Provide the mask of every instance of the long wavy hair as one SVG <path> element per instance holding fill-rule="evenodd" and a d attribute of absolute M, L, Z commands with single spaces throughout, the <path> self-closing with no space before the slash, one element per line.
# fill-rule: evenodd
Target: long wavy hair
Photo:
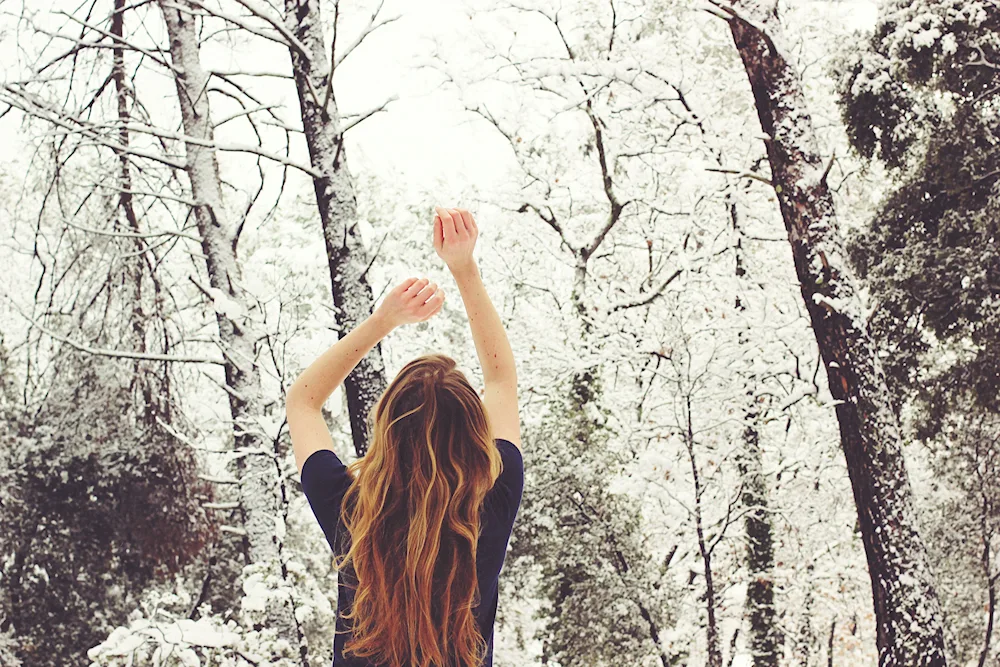
<path fill-rule="evenodd" d="M 371 439 L 367 454 L 347 467 L 354 479 L 343 497 L 342 519 L 350 535 L 350 548 L 334 563 L 339 571 L 351 564 L 354 576 L 345 578 L 355 591 L 353 607 L 344 617 L 352 627 L 344 652 L 392 667 L 477 667 L 482 664 L 487 647 L 472 610 L 480 603 L 476 564 L 483 500 L 502 470 L 502 462 L 482 400 L 452 358 L 440 353 L 418 357 L 402 368 L 368 415 Z"/>

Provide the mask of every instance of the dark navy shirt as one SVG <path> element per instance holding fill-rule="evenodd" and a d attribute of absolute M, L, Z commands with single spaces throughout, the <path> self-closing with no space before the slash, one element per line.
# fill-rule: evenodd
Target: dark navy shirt
<path fill-rule="evenodd" d="M 503 470 L 485 499 L 481 517 L 482 524 L 477 553 L 477 574 L 481 602 L 474 612 L 488 651 L 482 667 L 493 667 L 493 629 L 498 603 L 498 582 L 513 526 L 521 502 L 523 487 L 523 460 L 519 449 L 508 440 L 497 438 L 496 443 L 503 461 Z M 345 465 L 332 450 L 324 449 L 312 453 L 304 463 L 301 474 L 302 488 L 334 554 L 341 558 L 349 547 L 349 534 L 339 516 L 343 497 L 352 480 Z M 338 602 L 333 667 L 373 667 L 373 663 L 355 656 L 344 658 L 343 651 L 351 628 L 341 616 L 352 608 L 354 590 L 347 584 L 356 585 L 352 566 L 348 565 L 338 576 Z M 346 536 L 346 540 L 337 540 L 342 535 Z"/>

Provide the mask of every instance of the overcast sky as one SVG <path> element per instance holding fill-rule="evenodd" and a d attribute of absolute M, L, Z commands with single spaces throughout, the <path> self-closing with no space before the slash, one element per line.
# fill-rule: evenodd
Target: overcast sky
<path fill-rule="evenodd" d="M 484 184 L 501 174 L 510 153 L 483 120 L 464 111 L 453 85 L 436 86 L 444 79 L 440 72 L 413 67 L 434 50 L 434 41 L 446 42 L 473 39 L 470 29 L 489 29 L 493 17 L 480 15 L 473 20 L 466 0 L 387 0 L 380 16 L 402 15 L 400 19 L 379 29 L 348 59 L 335 77 L 337 100 L 344 114 L 371 108 L 395 94 L 401 99 L 390 104 L 388 110 L 368 119 L 348 133 L 349 162 L 360 165 L 363 161 L 379 171 L 396 168 L 401 176 L 416 183 L 430 184 L 440 177 L 458 190 L 468 181 Z M 238 65 L 249 69 L 289 72 L 287 50 L 254 37 L 251 48 L 233 49 L 216 43 L 202 51 L 205 66 L 232 69 Z M 874 24 L 876 3 L 869 0 L 845 2 L 804 2 L 815 11 L 860 28 Z M 6 80 L 23 76 L 25 61 L 19 58 L 12 17 L 9 12 L 3 19 L 0 58 Z M 250 82 L 270 100 L 292 102 L 292 112 L 284 115 L 294 121 L 294 89 L 290 82 L 277 79 L 256 79 Z M 338 43 L 347 43 L 374 6 L 372 2 L 357 3 Z M 17 145 L 22 139 L 17 118 L 9 114 L 0 124 L 0 134 L 6 146 Z M 36 8 L 36 20 L 48 26 L 71 25 L 65 17 Z M 157 82 L 145 81 L 144 93 L 156 85 L 162 86 L 165 101 L 171 105 L 172 83 L 162 74 Z M 531 38 L 531 20 L 518 25 L 519 41 Z M 155 12 L 142 28 L 154 36 L 159 22 Z M 74 7 L 78 0 L 55 0 L 56 9 Z M 20 2 L 0 2 L 6 12 L 20 9 Z M 231 124 L 234 133 L 246 133 L 246 124 Z M 691 11 L 700 11 L 693 2 Z M 304 144 L 298 146 L 304 157 Z"/>

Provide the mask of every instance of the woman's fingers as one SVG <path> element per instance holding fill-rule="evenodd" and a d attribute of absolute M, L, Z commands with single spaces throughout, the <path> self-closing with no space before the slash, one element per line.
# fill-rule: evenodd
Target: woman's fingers
<path fill-rule="evenodd" d="M 406 281 L 409 283 L 404 292 L 408 297 L 412 297 L 419 293 L 422 288 L 430 281 L 426 278 L 422 278 L 411 281 Z"/>
<path fill-rule="evenodd" d="M 455 219 L 455 224 L 460 230 L 464 229 L 466 234 L 472 234 L 472 230 L 469 226 L 469 223 L 462 214 L 462 209 L 458 208 L 451 209 L 451 214 Z"/>
<path fill-rule="evenodd" d="M 470 231 L 461 213 L 461 209 L 455 208 L 448 209 L 455 222 L 457 230 L 459 234 L 469 234 Z"/>
<path fill-rule="evenodd" d="M 434 207 L 443 223 L 443 239 L 448 240 L 457 237 L 459 232 L 456 222 L 448 209 L 441 207 Z"/>
<path fill-rule="evenodd" d="M 442 234 L 442 241 L 447 241 L 451 235 L 445 220 L 443 208 L 435 206 L 435 232 L 439 223 L 440 223 Z"/>
<path fill-rule="evenodd" d="M 442 309 L 445 298 L 443 290 L 439 290 L 434 295 L 430 297 L 422 307 L 425 310 L 427 310 L 426 314 L 422 317 L 422 321 L 428 319 L 437 313 Z"/>
<path fill-rule="evenodd" d="M 435 291 L 424 301 L 423 306 L 437 306 L 444 301 L 445 296 L 443 290 L 435 287 Z"/>
<path fill-rule="evenodd" d="M 459 239 L 463 239 L 467 236 L 474 236 L 478 234 L 478 228 L 470 212 L 466 209 L 435 207 L 436 215 L 434 222 L 434 235 L 435 247 L 442 247 L 446 243 Z M 440 224 L 440 236 L 438 230 Z"/>
<path fill-rule="evenodd" d="M 433 244 L 436 249 L 442 249 L 444 239 L 443 232 L 443 227 L 441 218 L 435 214 L 433 226 Z"/>
<path fill-rule="evenodd" d="M 444 291 L 440 288 L 436 282 L 432 282 L 426 277 L 410 277 L 399 283 L 391 294 L 391 298 L 383 307 L 402 317 L 404 322 L 424 321 L 441 310 L 445 297 Z"/>
<path fill-rule="evenodd" d="M 403 297 L 407 302 L 414 303 L 421 306 L 437 289 L 437 283 L 431 283 L 427 277 L 414 281 L 404 292 Z"/>
<path fill-rule="evenodd" d="M 423 304 L 434 295 L 438 288 L 436 283 L 428 283 L 417 293 L 416 298 L 419 304 Z"/>
<path fill-rule="evenodd" d="M 470 212 L 465 209 L 456 209 L 460 216 L 468 233 L 471 235 L 475 235 L 477 229 L 473 218 Z"/>

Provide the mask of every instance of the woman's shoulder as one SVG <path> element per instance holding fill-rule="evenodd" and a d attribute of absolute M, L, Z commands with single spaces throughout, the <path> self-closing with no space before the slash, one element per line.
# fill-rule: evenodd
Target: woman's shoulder
<path fill-rule="evenodd" d="M 505 463 L 512 462 L 516 462 L 520 465 L 523 465 L 523 455 L 520 446 L 510 440 L 503 438 L 495 438 L 496 445 L 500 451 Z"/>
<path fill-rule="evenodd" d="M 519 490 L 523 484 L 524 468 L 524 461 L 519 447 L 509 440 L 502 438 L 496 438 L 496 443 L 501 455 L 503 466 L 500 476 L 500 480 L 509 488 Z"/>

